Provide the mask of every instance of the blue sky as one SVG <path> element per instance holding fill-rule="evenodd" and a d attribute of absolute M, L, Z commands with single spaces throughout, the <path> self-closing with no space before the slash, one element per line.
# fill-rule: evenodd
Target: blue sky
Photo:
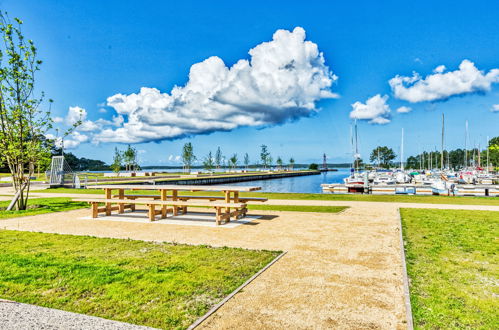
<path fill-rule="evenodd" d="M 44 64 L 38 76 L 38 86 L 55 101 L 53 113 L 56 117 L 66 118 L 69 107 L 79 107 L 86 110 L 88 120 L 95 122 L 100 118 L 110 120 L 118 113 L 105 103 L 113 95 L 138 93 L 142 87 L 154 88 L 168 94 L 175 85 L 182 86 L 188 82 L 190 66 L 216 55 L 229 67 L 241 59 L 250 59 L 248 51 L 261 43 L 271 41 L 275 30 L 302 27 L 306 32 L 306 39 L 317 45 L 330 71 L 338 77 L 329 89 L 340 98 L 316 98 L 314 102 L 318 112 L 309 116 L 297 115 L 295 121 L 270 119 L 265 126 L 237 127 L 230 131 L 221 131 L 173 140 L 162 139 L 136 144 L 142 165 L 172 165 L 185 142 L 192 141 L 197 157 L 201 158 L 220 146 L 225 155 L 249 153 L 251 160 L 257 160 L 261 143 L 268 145 L 272 155 L 307 163 L 321 161 L 322 153 L 327 153 L 330 162 L 342 162 L 351 160 L 350 132 L 352 104 L 359 102 L 361 112 L 368 99 L 376 95 L 389 96 L 381 106 L 389 105 L 391 112 L 383 115 L 391 122 L 381 125 L 359 120 L 360 152 L 364 159 L 376 145 L 387 145 L 399 151 L 401 128 L 405 129 L 405 156 L 439 146 L 441 113 L 446 115 L 446 145 L 450 148 L 463 147 L 465 120 L 469 121 L 471 143 L 485 145 L 487 136 L 499 136 L 499 112 L 492 111 L 494 105 L 499 103 L 499 83 L 490 77 L 489 87 L 481 85 L 468 92 L 452 92 L 452 86 L 431 85 L 424 92 L 430 95 L 435 87 L 442 93 L 435 99 L 416 98 L 415 89 L 404 90 L 397 96 L 388 81 L 396 76 L 412 77 L 414 70 L 424 80 L 427 75 L 456 71 L 464 60 L 470 60 L 484 75 L 499 67 L 499 1 L 481 1 L 471 4 L 466 1 L 387 1 L 328 2 L 322 1 L 253 1 L 248 3 L 195 1 L 170 2 L 164 1 L 40 1 L 8 0 L 0 2 L 1 9 L 24 20 L 24 34 L 35 41 Z M 109 142 L 91 143 L 86 141 L 70 151 L 81 157 L 96 158 L 110 163 L 115 145 L 124 148 L 124 144 Z M 402 106 L 411 107 L 410 113 L 399 113 L 395 110 Z M 441 64 L 446 70 L 434 71 Z"/>

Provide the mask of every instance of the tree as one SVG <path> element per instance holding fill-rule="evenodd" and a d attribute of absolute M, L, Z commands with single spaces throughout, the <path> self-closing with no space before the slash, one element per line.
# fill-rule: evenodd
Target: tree
<path fill-rule="evenodd" d="M 111 166 L 111 168 L 115 173 L 119 174 L 120 170 L 121 170 L 123 157 L 122 152 L 116 148 L 115 149 L 115 153 L 113 158 L 113 162 Z"/>
<path fill-rule="evenodd" d="M 289 161 L 289 165 L 291 169 L 292 170 L 293 170 L 295 162 L 294 158 L 291 157 Z"/>
<path fill-rule="evenodd" d="M 244 158 L 244 164 L 247 171 L 250 161 L 250 159 L 248 153 L 245 153 Z"/>
<path fill-rule="evenodd" d="M 495 167 L 499 167 L 499 136 L 493 138 L 489 140 L 488 146 L 489 156 L 489 161 L 490 165 Z"/>
<path fill-rule="evenodd" d="M 309 169 L 312 170 L 318 170 L 318 164 L 314 163 L 312 163 L 309 165 Z"/>
<path fill-rule="evenodd" d="M 283 162 L 280 156 L 279 155 L 276 161 L 276 165 L 277 164 L 279 170 L 282 168 Z"/>
<path fill-rule="evenodd" d="M 273 161 L 273 157 L 269 154 L 267 158 L 267 161 L 269 168 L 272 168 Z"/>
<path fill-rule="evenodd" d="M 233 155 L 234 156 L 230 157 L 229 162 L 232 168 L 235 169 L 237 166 L 238 161 L 238 157 L 237 154 L 233 154 Z"/>
<path fill-rule="evenodd" d="M 214 165 L 213 156 L 212 157 L 212 152 L 210 151 L 203 161 L 203 165 L 206 170 L 211 171 L 213 169 Z"/>
<path fill-rule="evenodd" d="M 123 154 L 123 160 L 125 164 L 125 167 L 126 171 L 130 171 L 134 169 L 137 165 L 137 152 L 135 148 L 130 145 L 128 145 L 128 146 L 124 153 Z"/>
<path fill-rule="evenodd" d="M 417 157 L 411 156 L 409 158 L 408 156 L 406 163 L 406 167 L 411 169 L 415 169 L 419 168 L 419 161 Z"/>
<path fill-rule="evenodd" d="M 376 148 L 371 152 L 370 159 L 371 162 L 379 162 L 379 166 L 386 168 L 388 168 L 391 166 L 392 162 L 396 157 L 396 155 L 393 150 L 394 149 L 389 148 L 386 146 L 379 146 Z"/>
<path fill-rule="evenodd" d="M 260 158 L 265 169 L 266 168 L 268 167 L 269 161 L 270 153 L 269 153 L 266 145 L 261 145 L 261 147 Z"/>
<path fill-rule="evenodd" d="M 183 149 L 182 155 L 182 159 L 185 171 L 189 172 L 193 162 L 197 159 L 196 158 L 193 152 L 193 148 L 191 143 L 189 142 L 184 144 Z"/>
<path fill-rule="evenodd" d="M 217 169 L 220 169 L 220 167 L 222 163 L 222 157 L 223 159 L 222 153 L 220 147 L 218 147 L 216 152 L 215 155 L 215 164 Z"/>
<path fill-rule="evenodd" d="M 26 40 L 21 30 L 22 21 L 16 17 L 13 24 L 6 14 L 0 13 L 0 32 L 3 42 L 0 46 L 0 165 L 6 164 L 11 174 L 14 188 L 16 193 L 8 210 L 15 205 L 18 210 L 26 209 L 29 196 L 30 184 L 36 165 L 50 154 L 50 149 L 47 145 L 44 137 L 52 127 L 52 121 L 50 115 L 50 106 L 48 110 L 42 110 L 41 106 L 44 96 L 42 92 L 40 97 L 35 97 L 35 73 L 40 70 L 42 61 L 37 59 L 37 50 L 32 40 Z M 49 100 L 49 105 L 53 101 Z"/>

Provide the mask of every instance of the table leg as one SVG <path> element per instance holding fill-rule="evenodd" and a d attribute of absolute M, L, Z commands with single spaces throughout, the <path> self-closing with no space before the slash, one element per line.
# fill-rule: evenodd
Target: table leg
<path fill-rule="evenodd" d="M 230 197 L 231 192 L 230 191 L 226 191 L 225 194 L 225 201 L 226 203 L 230 203 L 231 198 Z M 227 222 L 230 222 L 230 208 L 226 208 L 225 211 L 227 215 Z"/>
<path fill-rule="evenodd" d="M 121 200 L 124 200 L 124 189 L 119 189 L 119 194 L 118 192 L 119 197 L 117 197 Z M 124 213 L 125 205 L 126 204 L 120 203 L 119 206 L 119 211 L 117 211 L 121 214 Z"/>
<path fill-rule="evenodd" d="M 172 199 L 173 201 L 177 201 L 178 200 L 177 198 L 178 192 L 177 190 L 173 190 L 172 193 Z M 176 216 L 178 215 L 178 206 L 175 206 L 174 204 L 173 209 L 173 215 Z"/>
<path fill-rule="evenodd" d="M 106 199 L 111 199 L 112 197 L 112 190 L 110 189 L 105 189 L 105 193 Z M 106 203 L 106 216 L 110 216 L 111 214 L 111 203 Z"/>
<path fill-rule="evenodd" d="M 162 205 L 161 212 L 161 218 L 163 218 L 163 219 L 167 217 L 167 205 Z M 161 201 L 166 201 L 167 199 L 167 190 L 163 189 L 161 191 Z"/>

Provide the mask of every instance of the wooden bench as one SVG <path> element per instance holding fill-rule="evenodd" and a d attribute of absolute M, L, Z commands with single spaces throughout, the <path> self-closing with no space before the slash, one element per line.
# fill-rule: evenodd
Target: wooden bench
<path fill-rule="evenodd" d="M 220 225 L 222 221 L 229 222 L 232 216 L 235 220 L 246 215 L 247 211 L 246 204 L 242 203 L 210 202 L 197 202 L 173 201 L 149 200 L 133 201 L 121 199 L 82 199 L 78 198 L 72 200 L 74 201 L 91 203 L 92 207 L 92 217 L 97 219 L 99 212 L 105 212 L 108 216 L 112 213 L 110 212 L 118 209 L 119 213 L 123 213 L 125 208 L 135 209 L 135 205 L 147 205 L 149 210 L 148 215 L 150 221 L 154 221 L 156 216 L 161 214 L 161 218 L 166 218 L 168 212 L 171 212 L 177 216 L 179 208 L 185 215 L 188 206 L 197 207 L 214 207 L 216 210 L 216 224 Z M 156 210 L 155 206 L 161 206 L 162 210 Z M 104 203 L 107 205 L 99 207 L 100 203 Z M 235 209 L 234 211 L 230 211 L 231 207 Z M 112 204 L 118 204 L 118 206 L 112 206 Z M 172 206 L 172 208 L 167 208 L 167 206 Z"/>
<path fill-rule="evenodd" d="M 225 197 L 221 196 L 204 196 L 180 195 L 176 196 L 168 195 L 167 198 L 169 199 L 176 198 L 177 200 L 186 201 L 190 199 L 202 199 L 212 201 L 225 200 Z M 134 200 L 138 198 L 144 198 L 161 199 L 161 195 L 152 195 L 130 194 L 126 194 L 122 196 L 125 198 Z M 260 202 L 265 202 L 269 200 L 267 198 L 249 197 L 238 197 L 240 203 L 246 203 L 251 201 Z M 119 195 L 114 195 L 114 197 L 119 197 Z"/>

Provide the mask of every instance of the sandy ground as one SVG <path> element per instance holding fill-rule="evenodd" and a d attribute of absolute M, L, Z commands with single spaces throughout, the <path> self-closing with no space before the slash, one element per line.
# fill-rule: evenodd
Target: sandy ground
<path fill-rule="evenodd" d="M 403 278 L 400 251 L 398 213 L 397 206 L 371 205 L 367 206 L 355 206 L 339 214 L 251 211 L 252 214 L 266 214 L 261 219 L 230 229 L 148 223 L 124 223 L 113 221 L 77 220 L 88 215 L 89 210 L 80 210 L 5 220 L 0 221 L 0 228 L 19 230 L 163 241 L 256 249 L 284 250 L 288 253 L 203 323 L 200 327 L 221 329 L 236 328 L 368 328 L 401 329 L 406 327 L 406 317 L 403 296 Z"/>

